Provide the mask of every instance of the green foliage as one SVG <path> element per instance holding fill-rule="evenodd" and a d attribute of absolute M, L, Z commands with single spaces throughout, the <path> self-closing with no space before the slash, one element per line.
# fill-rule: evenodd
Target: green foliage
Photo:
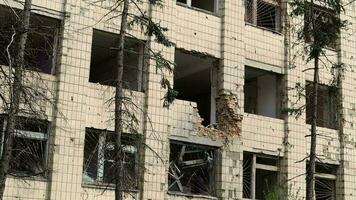
<path fill-rule="evenodd" d="M 166 47 L 171 47 L 176 45 L 168 39 L 165 34 L 168 30 L 168 27 L 163 27 L 160 23 L 154 22 L 150 16 L 145 12 L 142 11 L 138 4 L 139 3 L 143 3 L 139 0 L 135 0 L 137 1 L 132 1 L 133 3 L 139 11 L 140 15 L 129 14 L 131 20 L 127 24 L 130 29 L 135 25 L 139 26 L 144 34 L 149 37 L 154 37 L 155 42 L 159 43 Z M 161 52 L 155 52 L 150 49 L 150 47 L 147 47 L 149 51 L 149 58 L 155 60 L 156 64 L 156 71 L 160 73 L 161 77 L 161 81 L 160 81 L 162 88 L 166 89 L 166 93 L 164 97 L 164 107 L 168 107 L 174 100 L 179 93 L 173 89 L 172 85 L 166 76 L 166 72 L 172 73 L 175 66 L 175 63 L 168 60 L 163 56 Z M 154 6 L 162 7 L 162 0 L 149 0 L 149 3 Z"/>
<path fill-rule="evenodd" d="M 270 191 L 264 194 L 264 199 L 267 200 L 278 200 L 278 195 L 276 191 Z"/>
<path fill-rule="evenodd" d="M 308 56 L 307 61 L 309 61 L 315 58 L 318 58 L 323 51 L 323 49 L 332 46 L 333 49 L 339 36 L 340 30 L 346 26 L 348 22 L 340 19 L 340 15 L 344 10 L 340 0 L 317 0 L 312 2 L 303 0 L 293 0 L 290 4 L 292 9 L 291 15 L 294 17 L 301 17 L 304 19 L 304 23 L 297 31 L 297 39 L 305 42 L 305 50 Z"/>
<path fill-rule="evenodd" d="M 128 26 L 131 27 L 135 24 L 139 26 L 144 33 L 146 35 L 150 37 L 155 36 L 155 40 L 156 42 L 165 46 L 168 47 L 174 46 L 174 43 L 169 40 L 165 35 L 165 34 L 168 30 L 168 28 L 164 27 L 162 27 L 160 23 L 155 23 L 157 22 L 152 21 L 151 17 L 147 16 L 143 11 L 140 16 L 135 15 L 131 15 L 132 19 L 132 20 L 128 22 Z"/>

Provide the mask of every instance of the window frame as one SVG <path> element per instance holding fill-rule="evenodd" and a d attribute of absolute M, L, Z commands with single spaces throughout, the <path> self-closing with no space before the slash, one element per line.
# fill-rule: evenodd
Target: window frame
<path fill-rule="evenodd" d="M 36 13 L 38 12 L 31 12 L 30 23 L 30 28 L 39 23 L 38 21 L 48 20 L 52 22 L 57 21 L 56 22 L 56 24 L 52 23 L 53 25 L 53 33 L 43 33 L 43 35 L 40 35 L 42 39 L 50 34 L 52 38 L 52 42 L 51 55 L 48 54 L 49 59 L 48 60 L 51 64 L 51 70 L 47 72 L 41 69 L 40 67 L 31 65 L 26 66 L 25 70 L 28 70 L 37 72 L 43 74 L 51 75 L 55 75 L 56 70 L 57 66 L 59 47 L 61 24 L 61 19 L 52 16 Z M 28 46 L 33 38 L 37 36 L 38 36 L 37 31 L 30 31 L 29 34 L 27 43 L 25 49 L 26 54 L 29 54 L 29 52 L 32 46 Z M 2 17 L 6 17 L 7 12 L 9 11 L 11 16 L 13 11 L 21 12 L 21 10 L 16 8 L 9 8 L 0 5 L 0 13 L 2 12 L 1 11 L 5 11 L 3 15 L 1 15 L 0 20 L 1 18 Z M 29 61 L 27 57 L 25 56 L 26 65 L 27 63 Z M 1 66 L 8 66 L 8 64 L 4 63 L 0 65 Z"/>
<path fill-rule="evenodd" d="M 98 140 L 95 148 L 101 148 L 97 150 L 97 162 L 95 166 L 97 171 L 96 178 L 93 182 L 89 182 L 84 180 L 84 176 L 90 176 L 85 174 L 87 169 L 89 169 L 85 167 L 90 165 L 86 163 L 85 154 L 84 152 L 83 156 L 82 181 L 82 186 L 91 186 L 98 187 L 113 188 L 115 184 L 105 181 L 105 162 L 113 162 L 113 159 L 106 159 L 105 156 L 106 149 L 108 145 L 112 146 L 114 144 L 107 144 L 106 141 L 110 136 L 110 134 L 114 134 L 114 131 L 110 131 L 105 129 L 100 129 L 85 127 L 85 137 L 88 133 L 91 134 L 98 134 Z M 134 138 L 134 145 L 131 144 L 127 145 L 123 145 L 124 152 L 126 147 L 132 147 L 136 148 L 133 154 L 135 157 L 135 173 L 139 175 L 140 169 L 139 170 L 140 158 L 140 153 L 141 149 L 139 144 L 141 140 L 139 135 L 127 133 L 123 133 L 121 137 L 126 138 L 132 135 Z M 134 188 L 124 189 L 127 191 L 138 191 L 139 179 L 140 178 L 136 177 L 134 185 L 135 184 Z M 84 143 L 84 147 L 83 151 L 85 151 L 85 141 Z"/>
<path fill-rule="evenodd" d="M 328 129 L 338 130 L 339 128 L 339 114 L 338 105 L 337 92 L 338 88 L 336 86 L 332 86 L 318 83 L 318 109 L 320 112 L 320 106 L 323 105 L 323 117 L 317 116 L 317 127 L 330 128 Z M 307 113 L 311 112 L 310 107 L 312 107 L 309 102 L 312 98 L 312 86 L 313 82 L 311 81 L 306 81 L 305 92 L 305 104 L 306 102 L 305 112 L 306 124 L 311 124 L 310 118 L 311 116 Z M 326 93 L 328 94 L 325 96 L 320 96 L 321 92 Z M 327 98 L 327 101 L 328 105 L 325 105 L 325 98 Z M 320 125 L 320 124 L 322 120 L 323 125 Z M 327 109 L 328 110 L 324 113 L 325 109 Z M 322 104 L 321 103 L 320 100 L 323 100 Z M 334 126 L 330 125 L 334 123 Z"/>
<path fill-rule="evenodd" d="M 205 12 L 210 14 L 219 15 L 219 1 L 221 0 L 214 0 L 214 11 L 211 11 L 196 7 L 192 6 L 192 1 L 194 0 L 185 0 L 186 2 L 187 3 L 180 2 L 177 0 L 176 0 L 176 4 L 181 6 L 188 7 L 188 8 L 195 9 L 199 11 Z"/>
<path fill-rule="evenodd" d="M 243 194 L 243 198 L 246 199 L 256 199 L 257 178 L 257 170 L 261 170 L 266 171 L 277 173 L 276 181 L 277 179 L 277 182 L 280 178 L 280 168 L 279 164 L 281 157 L 275 156 L 265 155 L 249 152 L 244 152 L 243 155 L 244 160 L 243 163 L 245 163 L 245 158 L 246 156 L 250 157 L 251 155 L 251 165 L 247 170 L 250 168 L 250 172 L 247 172 L 251 174 L 249 177 L 250 183 L 249 188 L 250 186 L 250 190 L 249 197 L 245 197 L 244 186 L 245 188 L 244 183 L 242 185 L 243 189 L 242 188 Z M 273 160 L 277 163 L 274 165 L 263 163 L 258 163 L 257 159 L 259 158 L 264 158 Z M 245 164 L 243 167 L 243 179 L 244 179 L 246 175 L 245 168 Z"/>
<path fill-rule="evenodd" d="M 244 69 L 244 87 L 243 85 L 244 92 L 244 113 L 256 115 L 264 117 L 268 117 L 276 119 L 283 119 L 282 106 L 283 102 L 282 101 L 282 97 L 284 92 L 282 86 L 283 88 L 283 81 L 284 73 L 276 71 L 272 68 L 261 68 L 261 66 L 255 65 L 249 65 L 245 64 Z M 263 76 L 273 76 L 275 80 L 276 84 L 274 89 L 276 93 L 275 96 L 276 102 L 273 103 L 276 108 L 274 111 L 276 116 L 272 116 L 264 114 L 257 108 L 260 107 L 259 101 L 261 97 L 259 97 L 259 92 L 262 90 L 259 90 L 259 79 Z M 246 74 L 248 72 L 253 72 L 263 74 L 255 77 L 250 77 L 248 78 Z M 249 100 L 247 98 L 252 96 L 256 98 Z M 249 88 L 253 88 L 253 90 L 249 90 Z M 247 95 L 252 94 L 253 91 L 253 95 Z"/>
<path fill-rule="evenodd" d="M 313 41 L 313 39 L 309 32 L 310 28 L 310 21 L 309 23 L 307 19 L 309 15 L 309 11 L 308 9 L 305 13 L 304 18 L 304 24 L 306 33 L 305 36 L 305 41 L 308 45 L 309 44 Z M 313 7 L 315 16 L 316 12 L 322 13 L 327 16 L 328 15 L 334 15 L 331 13 L 333 13 L 332 9 L 324 6 L 320 5 L 314 3 L 314 7 Z M 337 49 L 337 43 L 339 39 L 340 38 L 336 38 L 335 41 L 330 41 L 330 43 L 324 48 L 334 51 L 338 50 Z M 308 7 L 310 10 L 310 2 L 307 2 Z M 318 19 L 316 22 L 318 23 Z"/>
<path fill-rule="evenodd" d="M 145 86 L 146 73 L 145 69 L 147 59 L 145 55 L 147 50 L 145 47 L 146 41 L 136 39 L 131 37 L 125 36 L 126 45 L 130 43 L 137 45 L 137 52 L 133 53 L 130 49 L 125 48 L 124 53 L 124 61 L 128 58 L 126 54 L 137 55 L 137 69 L 133 69 L 133 67 L 128 65 L 124 62 L 123 80 L 123 88 L 126 89 L 137 92 L 145 92 Z M 106 80 L 102 77 L 98 78 L 95 74 L 101 73 L 95 71 L 104 66 L 110 66 L 105 70 L 116 70 L 116 66 L 112 66 L 108 64 L 99 64 L 94 62 L 95 58 L 100 57 L 94 52 L 98 51 L 97 48 L 105 48 L 106 52 L 108 49 L 110 56 L 113 54 L 115 58 L 105 58 L 108 60 L 114 60 L 116 63 L 116 54 L 111 52 L 111 48 L 115 48 L 115 44 L 108 44 L 108 46 L 101 46 L 95 45 L 98 41 L 104 39 L 108 40 L 117 41 L 119 37 L 119 33 L 111 32 L 100 29 L 92 28 L 91 46 L 90 50 L 91 56 L 90 55 L 89 73 L 88 82 L 92 83 L 110 87 L 115 87 L 116 83 L 115 84 L 116 79 L 114 76 L 112 80 Z M 126 80 L 125 81 L 127 70 L 134 71 L 136 76 L 135 80 L 138 88 L 131 88 L 129 87 L 131 83 Z M 106 76 L 104 71 L 105 76 Z"/>
<path fill-rule="evenodd" d="M 215 198 L 216 194 L 216 182 L 218 169 L 217 168 L 218 151 L 219 149 L 218 147 L 205 145 L 186 142 L 175 140 L 171 140 L 169 141 L 170 147 L 170 151 L 169 162 L 167 178 L 168 179 L 167 183 L 168 187 L 167 192 L 169 194 L 185 196 L 194 197 L 196 196 L 203 197 Z M 171 157 L 172 151 L 172 144 L 175 145 L 180 145 L 183 149 L 183 145 L 185 150 L 187 146 L 200 149 L 203 150 L 212 151 L 214 157 L 212 167 L 213 165 L 213 169 L 209 172 L 209 186 L 211 186 L 213 191 L 211 194 L 205 194 L 195 193 L 189 192 L 189 193 L 182 191 L 183 187 L 184 187 L 181 182 L 176 182 L 178 181 L 173 179 L 177 178 L 179 179 L 183 177 L 184 173 L 182 172 L 183 176 L 182 174 L 179 178 L 178 175 L 173 172 L 171 172 L 171 164 L 174 163 L 174 167 L 176 167 L 179 171 L 178 167 L 174 162 Z M 170 190 L 176 183 L 181 191 L 171 190 Z M 183 159 L 184 154 L 179 154 L 179 158 Z M 192 161 L 182 161 L 182 163 L 192 163 Z M 173 181 L 173 183 L 170 182 Z"/>
<path fill-rule="evenodd" d="M 327 181 L 332 181 L 333 185 L 332 196 L 331 194 L 333 200 L 336 200 L 337 192 L 337 171 L 339 166 L 337 165 L 332 164 L 322 163 L 317 162 L 315 166 L 315 184 L 316 200 L 318 200 L 317 191 L 317 187 L 319 186 L 324 187 L 323 190 L 325 193 L 325 186 L 323 185 L 324 183 L 319 184 L 318 181 L 322 181 L 320 180 Z M 306 166 L 308 169 L 309 165 L 309 161 L 308 160 Z M 321 172 L 320 169 L 323 168 L 322 170 L 327 170 Z"/>
<path fill-rule="evenodd" d="M 10 165 L 9 171 L 10 171 L 9 175 L 10 175 L 17 178 L 26 178 L 30 177 L 39 178 L 44 178 L 46 179 L 48 175 L 46 168 L 48 167 L 49 155 L 49 135 L 50 137 L 49 128 L 50 122 L 46 120 L 43 120 L 31 118 L 26 117 L 18 116 L 18 120 L 33 120 L 35 124 L 39 124 L 40 123 L 46 125 L 46 132 L 40 132 L 24 130 L 15 128 L 14 135 L 14 141 L 13 146 L 15 143 L 15 139 L 18 138 L 27 139 L 31 140 L 44 141 L 46 142 L 44 151 L 43 156 L 44 156 L 44 160 L 42 160 L 43 166 L 45 170 L 41 174 L 37 174 L 33 175 L 29 174 L 19 175 L 19 173 L 23 173 L 21 171 L 13 169 L 15 171 L 11 171 L 11 167 Z M 7 117 L 1 114 L 0 117 L 2 127 L 1 128 L 0 149 L 0 156 L 1 154 L 2 156 L 4 143 L 3 143 L 5 135 L 4 133 L 6 128 L 7 122 Z M 42 122 L 37 122 L 40 121 Z"/>
<path fill-rule="evenodd" d="M 277 33 L 282 33 L 282 10 L 281 1 L 279 0 L 244 0 L 245 15 L 244 18 L 245 24 L 251 25 L 259 28 Z M 275 28 L 273 29 L 258 25 L 258 1 L 259 1 L 272 7 L 274 7 L 275 11 Z M 251 1 L 252 8 L 248 9 L 247 7 L 248 5 L 247 1 Z M 249 14 L 252 19 L 250 21 L 248 18 Z M 251 13 L 247 12 L 249 11 L 253 12 Z"/>

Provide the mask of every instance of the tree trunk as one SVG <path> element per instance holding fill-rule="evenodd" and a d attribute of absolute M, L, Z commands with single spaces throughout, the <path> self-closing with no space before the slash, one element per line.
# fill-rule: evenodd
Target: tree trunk
<path fill-rule="evenodd" d="M 316 141 L 317 133 L 316 135 L 317 117 L 318 95 L 319 73 L 319 57 L 317 56 L 314 60 L 314 77 L 313 81 L 312 102 L 312 116 L 311 131 L 310 135 L 311 139 L 310 150 L 310 158 L 309 165 L 307 169 L 307 200 L 315 200 L 315 176 L 316 154 Z"/>
<path fill-rule="evenodd" d="M 121 139 L 122 131 L 122 122 L 123 88 L 122 79 L 123 75 L 124 61 L 124 53 L 125 35 L 127 27 L 127 21 L 129 4 L 129 0 L 124 0 L 123 9 L 121 20 L 120 32 L 119 37 L 118 45 L 117 64 L 117 79 L 115 97 L 115 158 L 116 162 L 115 175 L 115 200 L 123 200 L 123 170 L 122 154 L 123 156 Z"/>
<path fill-rule="evenodd" d="M 13 81 L 8 82 L 11 86 L 10 93 L 10 106 L 7 112 L 7 121 L 5 130 L 4 134 L 3 149 L 1 156 L 0 165 L 0 199 L 3 199 L 4 192 L 11 158 L 11 154 L 13 146 L 13 142 L 15 126 L 17 122 L 17 114 L 18 116 L 20 102 L 23 77 L 24 65 L 24 60 L 25 50 L 27 39 L 30 21 L 30 15 L 32 0 L 25 0 L 24 9 L 19 27 L 17 27 L 16 31 L 17 37 L 16 37 L 14 62 L 13 69 L 14 67 Z"/>

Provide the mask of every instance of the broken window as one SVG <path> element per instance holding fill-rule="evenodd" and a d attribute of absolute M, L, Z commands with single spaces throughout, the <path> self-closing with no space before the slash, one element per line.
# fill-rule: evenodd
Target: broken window
<path fill-rule="evenodd" d="M 281 28 L 281 10 L 280 1 L 278 0 L 245 0 L 245 22 L 247 22 L 254 25 L 265 28 L 269 30 L 277 31 L 279 32 Z"/>
<path fill-rule="evenodd" d="M 15 129 L 13 144 L 13 148 L 11 153 L 12 157 L 10 161 L 10 174 L 16 176 L 20 177 L 39 176 L 45 176 L 46 169 L 47 155 L 48 128 L 48 122 L 43 120 L 26 118 L 24 117 L 17 117 L 17 122 Z M 4 134 L 7 122 L 6 117 L 2 117 L 0 121 L 1 133 L 1 152 L 3 148 Z"/>
<path fill-rule="evenodd" d="M 84 183 L 89 184 L 111 184 L 115 182 L 115 174 L 114 145 L 114 132 L 110 131 L 90 128 L 86 128 L 85 140 L 84 149 L 84 157 L 83 174 L 82 178 Z M 138 174 L 138 160 L 139 138 L 138 136 L 131 134 L 124 134 L 122 137 L 123 160 L 124 188 L 125 189 L 133 189 L 137 188 Z"/>
<path fill-rule="evenodd" d="M 316 163 L 315 172 L 315 190 L 316 200 L 336 200 L 336 181 L 337 177 L 336 175 L 337 171 L 337 167 L 338 166 L 329 164 L 321 163 Z M 308 162 L 307 167 L 309 167 L 309 163 Z"/>
<path fill-rule="evenodd" d="M 195 194 L 211 196 L 215 194 L 214 182 L 215 178 L 215 171 L 216 149 L 211 147 L 180 142 L 171 141 L 170 146 L 169 178 L 168 179 L 169 184 L 168 191 L 186 194 Z"/>
<path fill-rule="evenodd" d="M 177 0 L 177 3 L 182 4 L 184 4 L 190 7 L 198 8 L 204 10 L 215 13 L 217 13 L 218 9 L 218 4 L 217 0 Z"/>
<path fill-rule="evenodd" d="M 118 51 L 117 47 L 118 43 L 119 35 L 94 29 L 93 34 L 92 46 L 91 55 L 90 74 L 89 81 L 95 83 L 99 83 L 104 85 L 115 86 L 117 74 L 117 55 Z M 143 41 L 140 41 L 126 37 L 125 40 L 124 61 L 123 78 L 123 84 L 124 88 L 130 89 L 136 91 L 143 91 L 142 82 L 143 74 L 142 72 L 143 68 L 144 46 Z"/>
<path fill-rule="evenodd" d="M 196 102 L 200 117 L 204 118 L 203 119 L 203 125 L 208 125 L 215 122 L 215 105 L 217 78 L 217 74 L 215 65 L 218 59 L 198 53 L 188 52 L 176 49 L 175 56 L 175 62 L 177 65 L 174 70 L 174 88 L 178 93 L 177 99 L 191 101 Z"/>
<path fill-rule="evenodd" d="M 337 97 L 337 88 L 335 87 L 328 86 L 319 84 L 318 87 L 318 93 L 317 116 L 317 126 L 330 128 L 335 129 L 339 128 L 338 127 L 338 112 L 337 108 L 338 104 Z M 306 86 L 306 122 L 311 125 L 312 119 L 312 96 L 313 98 L 312 90 L 313 92 L 312 83 L 307 81 Z"/>
<path fill-rule="evenodd" d="M 59 20 L 52 18 L 32 13 L 31 12 L 30 24 L 30 28 L 28 33 L 28 37 L 25 50 L 25 67 L 32 70 L 39 71 L 45 73 L 50 74 L 54 72 L 55 57 L 57 44 L 57 40 L 60 22 Z M 19 24 L 18 20 L 13 12 L 21 13 L 17 10 L 11 10 L 0 6 L 0 65 L 9 65 L 9 61 L 8 52 L 12 57 L 15 53 L 16 49 L 14 42 L 7 53 L 7 46 L 11 43 L 12 37 L 14 34 L 14 30 Z M 13 57 L 11 59 L 13 63 Z"/>
<path fill-rule="evenodd" d="M 281 94 L 281 75 L 275 73 L 246 66 L 245 69 L 245 75 L 244 96 L 245 94 L 244 103 L 244 108 L 246 113 L 250 113 L 255 114 L 276 118 L 280 117 L 281 99 L 280 100 Z"/>
<path fill-rule="evenodd" d="M 252 199 L 259 199 L 263 200 L 273 193 L 277 192 L 278 186 L 279 170 L 278 166 L 279 159 L 276 157 L 262 155 L 258 155 L 250 153 L 245 152 L 243 156 L 243 198 Z"/>
<path fill-rule="evenodd" d="M 320 6 L 314 4 L 313 11 L 313 12 L 315 20 L 314 30 L 312 27 L 312 22 L 311 15 L 309 11 L 311 5 L 312 4 L 308 3 L 305 5 L 309 6 L 306 9 L 304 17 L 304 25 L 305 29 L 304 29 L 306 37 L 306 42 L 309 43 L 314 40 L 313 36 L 313 32 L 319 32 L 318 36 L 319 35 L 321 35 L 324 37 L 318 41 L 326 41 L 327 47 L 331 48 L 332 49 L 336 49 L 336 43 L 335 38 L 330 37 L 330 27 L 334 27 L 335 21 L 335 12 L 334 12 L 330 9 Z"/>

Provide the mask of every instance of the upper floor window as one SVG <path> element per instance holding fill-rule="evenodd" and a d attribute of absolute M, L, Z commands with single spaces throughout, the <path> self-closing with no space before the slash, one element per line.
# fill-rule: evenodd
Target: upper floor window
<path fill-rule="evenodd" d="M 30 27 L 26 44 L 25 53 L 25 68 L 49 74 L 54 73 L 54 67 L 59 28 L 60 24 L 60 20 L 32 13 L 31 12 L 30 21 Z M 9 63 L 13 62 L 13 56 L 16 50 L 15 43 L 11 42 L 13 37 L 17 35 L 16 29 L 20 22 L 18 20 L 15 13 L 19 14 L 21 11 L 14 9 L 8 9 L 1 6 L 0 7 L 0 65 L 9 65 Z"/>
<path fill-rule="evenodd" d="M 332 10 L 325 7 L 319 6 L 314 4 L 313 7 L 313 15 L 311 15 L 309 11 L 311 8 L 311 4 L 307 2 L 306 6 L 308 6 L 304 16 L 304 25 L 305 29 L 304 30 L 306 35 L 305 39 L 307 43 L 314 41 L 313 32 L 318 35 L 323 36 L 318 39 L 318 42 L 325 43 L 327 47 L 332 49 L 336 49 L 336 45 L 337 43 L 336 38 L 338 37 L 335 37 L 331 34 L 330 27 L 334 27 L 334 23 L 337 18 Z M 312 17 L 314 17 L 315 21 L 314 29 L 312 26 Z"/>
<path fill-rule="evenodd" d="M 118 43 L 119 35 L 94 29 L 93 32 L 93 36 L 91 54 L 90 73 L 89 80 L 90 82 L 99 83 L 105 85 L 115 86 L 117 74 L 117 53 L 118 55 L 117 47 Z M 143 91 L 142 83 L 143 75 L 144 48 L 143 41 L 139 41 L 134 39 L 129 38 L 125 38 L 124 61 L 123 83 L 123 87 L 136 91 Z"/>
<path fill-rule="evenodd" d="M 247 66 L 246 65 L 245 69 L 244 102 L 244 109 L 246 113 L 250 113 L 270 117 L 279 118 L 281 115 L 281 83 L 281 74 L 279 74 Z"/>
<path fill-rule="evenodd" d="M 41 176 L 45 176 L 47 169 L 47 165 L 48 133 L 48 122 L 43 120 L 27 118 L 23 117 L 17 117 L 17 122 L 15 128 L 14 138 L 13 143 L 13 148 L 11 153 L 12 157 L 10 161 L 10 174 L 18 177 Z M 6 117 L 2 117 L 0 120 L 1 135 L 1 153 L 2 153 L 4 142 L 4 134 L 7 122 Z"/>
<path fill-rule="evenodd" d="M 218 0 L 177 0 L 177 3 L 186 5 L 190 7 L 198 8 L 204 10 L 214 13 L 218 13 Z"/>
<path fill-rule="evenodd" d="M 278 0 L 245 0 L 245 22 L 247 22 L 256 26 L 265 28 L 269 30 L 280 32 L 281 30 L 281 10 L 280 1 Z"/>
<path fill-rule="evenodd" d="M 337 97 L 337 88 L 329 86 L 319 84 L 318 89 L 318 93 L 317 116 L 317 126 L 330 128 L 335 129 L 339 128 L 338 127 L 338 113 L 339 113 L 337 109 L 338 104 Z M 306 122 L 311 125 L 312 119 L 312 107 L 313 107 L 312 103 L 313 91 L 312 84 L 311 82 L 307 82 L 306 89 Z"/>
<path fill-rule="evenodd" d="M 215 110 L 217 91 L 217 69 L 216 65 L 219 59 L 195 52 L 194 53 L 190 52 L 180 49 L 176 49 L 175 54 L 175 63 L 177 64 L 174 70 L 174 88 L 178 93 L 177 99 L 196 102 L 198 110 L 200 116 L 203 120 L 202 124 L 205 126 L 215 123 Z"/>
<path fill-rule="evenodd" d="M 116 166 L 114 158 L 114 140 L 115 142 L 114 132 L 110 131 L 90 128 L 86 128 L 84 150 L 84 156 L 83 175 L 82 179 L 84 183 L 89 184 L 103 184 L 109 185 L 115 183 L 115 174 Z M 138 156 L 139 140 L 138 136 L 131 134 L 125 134 L 122 136 L 123 162 L 123 166 L 124 184 L 125 190 L 136 189 L 137 187 L 138 175 Z"/>

